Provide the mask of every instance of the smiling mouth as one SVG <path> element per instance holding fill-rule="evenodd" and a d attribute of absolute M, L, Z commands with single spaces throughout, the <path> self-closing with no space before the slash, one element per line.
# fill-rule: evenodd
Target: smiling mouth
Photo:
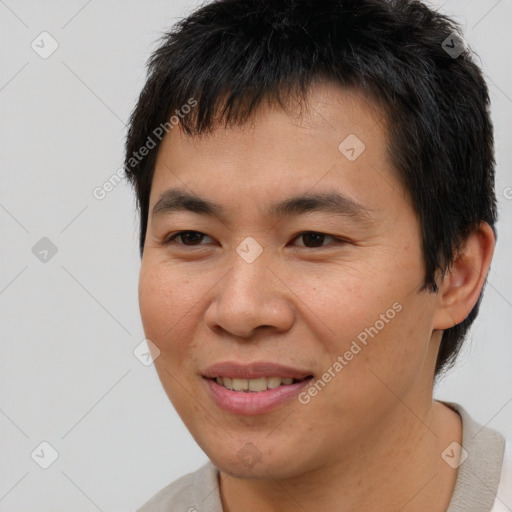
<path fill-rule="evenodd" d="M 309 376 L 302 379 L 296 379 L 288 377 L 266 377 L 251 379 L 220 377 L 212 378 L 217 384 L 229 390 L 248 393 L 255 392 L 260 392 L 285 386 L 290 386 L 307 380 L 313 377 Z"/>

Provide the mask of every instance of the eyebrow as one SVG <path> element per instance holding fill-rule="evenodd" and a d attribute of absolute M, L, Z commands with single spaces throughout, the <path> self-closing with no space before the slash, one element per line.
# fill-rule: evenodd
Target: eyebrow
<path fill-rule="evenodd" d="M 326 212 L 347 217 L 363 222 L 371 221 L 370 209 L 346 196 L 334 191 L 319 193 L 307 193 L 302 195 L 291 197 L 271 205 L 267 212 L 269 216 L 281 219 L 287 217 L 296 216 L 312 212 Z M 219 204 L 178 188 L 174 188 L 164 191 L 152 210 L 152 217 L 159 216 L 172 212 L 187 211 L 206 216 L 223 218 L 224 208 Z"/>

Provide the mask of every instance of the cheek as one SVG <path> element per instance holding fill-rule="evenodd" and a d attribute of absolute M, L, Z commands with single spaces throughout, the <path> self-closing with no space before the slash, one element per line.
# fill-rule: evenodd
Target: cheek
<path fill-rule="evenodd" d="M 324 286 L 315 286 L 314 292 L 310 293 L 311 301 L 308 305 L 317 318 L 316 325 L 328 327 L 328 334 L 317 332 L 316 337 L 323 340 L 324 348 L 328 354 L 326 370 L 333 365 L 340 355 L 343 359 L 341 364 L 332 370 L 337 376 L 336 381 L 349 396 L 360 397 L 361 393 L 371 397 L 382 384 L 371 371 L 399 389 L 412 380 L 423 364 L 430 338 L 432 313 L 434 305 L 431 299 L 422 293 L 416 293 L 419 284 L 420 268 L 415 267 L 402 272 L 391 266 L 385 269 L 367 266 L 364 271 L 340 272 L 337 280 L 330 279 Z"/>
<path fill-rule="evenodd" d="M 162 352 L 177 351 L 186 344 L 190 335 L 186 334 L 194 320 L 194 313 L 198 310 L 201 291 L 195 283 L 186 276 L 181 275 L 165 264 L 155 264 L 143 263 L 139 278 L 139 304 L 142 321 L 146 337 L 155 343 Z"/>
<path fill-rule="evenodd" d="M 145 333 L 148 338 L 161 338 L 172 324 L 172 316 L 175 309 L 169 309 L 168 305 L 172 300 L 174 285 L 164 273 L 158 272 L 153 266 L 149 271 L 142 267 L 139 278 L 139 306 Z"/>
<path fill-rule="evenodd" d="M 375 313 L 355 336 L 356 342 L 361 349 L 352 359 L 343 370 L 343 382 L 347 396 L 356 409 L 358 403 L 373 402 L 373 407 L 377 408 L 397 402 L 397 397 L 404 399 L 408 394 L 417 392 L 416 386 L 421 376 L 425 376 L 429 368 L 428 356 L 431 331 L 431 314 L 429 302 L 404 296 L 391 303 L 395 295 L 382 309 L 376 309 Z M 362 333 L 363 343 L 359 342 Z"/>
<path fill-rule="evenodd" d="M 324 275 L 319 275 L 314 283 L 309 279 L 295 280 L 294 288 L 303 303 L 302 312 L 311 319 L 307 321 L 310 326 L 317 326 L 316 338 L 321 340 L 326 349 L 332 356 L 336 357 L 349 349 L 351 342 L 359 337 L 363 342 L 368 335 L 367 330 L 377 323 L 378 331 L 386 330 L 397 314 L 393 306 L 399 294 L 393 291 L 397 286 L 389 279 L 384 280 L 375 269 L 367 265 L 345 265 L 330 270 Z M 386 324 L 381 319 L 381 315 L 385 316 Z"/>

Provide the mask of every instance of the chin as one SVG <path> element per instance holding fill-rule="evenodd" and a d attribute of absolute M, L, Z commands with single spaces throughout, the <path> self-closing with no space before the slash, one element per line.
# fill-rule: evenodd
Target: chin
<path fill-rule="evenodd" d="M 294 449 L 291 445 L 287 448 L 283 444 L 287 440 L 274 440 L 277 444 L 262 443 L 247 441 L 236 442 L 233 437 L 224 443 L 218 439 L 206 444 L 200 444 L 200 446 L 212 462 L 219 470 L 236 478 L 259 479 L 267 480 L 272 479 L 278 480 L 292 478 L 305 472 L 311 468 L 306 468 L 303 460 L 298 460 L 298 455 L 304 456 L 304 449 Z"/>

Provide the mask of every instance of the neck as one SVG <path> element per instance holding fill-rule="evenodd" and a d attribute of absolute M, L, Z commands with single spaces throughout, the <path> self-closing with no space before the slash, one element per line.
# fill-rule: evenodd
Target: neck
<path fill-rule="evenodd" d="M 221 498 L 225 512 L 240 512 L 248 510 L 255 512 L 269 512 L 299 508 L 306 510 L 336 510 L 340 512 L 353 512 L 363 510 L 399 510 L 403 512 L 443 512 L 447 509 L 455 484 L 457 472 L 441 459 L 441 454 L 452 441 L 462 442 L 462 431 L 459 415 L 447 407 L 431 399 L 422 409 L 413 411 L 402 402 L 386 421 L 379 425 L 378 431 L 366 436 L 361 436 L 362 442 L 357 446 L 351 446 L 349 451 L 343 451 L 343 457 L 337 457 L 320 467 L 309 469 L 301 475 L 280 481 L 271 478 L 264 480 L 236 478 L 221 472 Z"/>

